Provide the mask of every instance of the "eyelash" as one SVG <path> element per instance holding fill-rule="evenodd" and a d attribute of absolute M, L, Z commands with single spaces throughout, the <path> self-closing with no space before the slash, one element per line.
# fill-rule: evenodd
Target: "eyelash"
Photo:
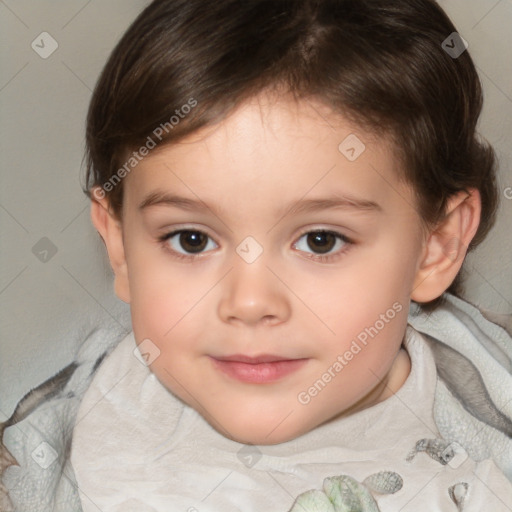
<path fill-rule="evenodd" d="M 340 240 L 346 245 L 335 253 L 326 255 L 306 253 L 310 255 L 307 258 L 317 262 L 325 263 L 337 259 L 342 256 L 354 245 L 354 241 L 343 234 L 329 229 L 307 229 L 302 231 L 294 245 L 306 234 L 321 233 L 332 234 L 339 240 Z M 199 233 L 211 239 L 211 237 L 205 232 L 198 229 L 191 229 L 183 228 L 165 234 L 159 237 L 158 240 L 162 245 L 164 249 L 172 254 L 172 256 L 179 260 L 186 260 L 190 261 L 196 259 L 206 253 L 188 254 L 184 254 L 176 251 L 169 247 L 168 240 L 178 234 L 185 232 Z"/>

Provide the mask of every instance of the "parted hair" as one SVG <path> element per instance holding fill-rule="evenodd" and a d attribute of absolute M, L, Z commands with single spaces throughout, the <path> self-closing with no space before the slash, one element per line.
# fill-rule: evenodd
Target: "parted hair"
<path fill-rule="evenodd" d="M 124 164 L 129 154 L 152 139 L 160 146 L 170 144 L 206 126 L 218 123 L 246 100 L 264 91 L 290 94 L 298 100 L 311 98 L 322 102 L 369 132 L 388 136 L 394 147 L 402 178 L 412 186 L 417 198 L 416 207 L 425 225 L 434 226 L 442 218 L 449 198 L 455 193 L 473 188 L 480 192 L 482 204 L 481 222 L 469 250 L 479 244 L 493 225 L 497 208 L 496 161 L 493 149 L 476 131 L 483 100 L 480 81 L 469 52 L 465 51 L 455 58 L 441 44 L 457 30 L 434 0 L 214 0 L 155 0 L 142 11 L 114 48 L 95 87 L 87 118 L 84 191 L 92 198 L 92 189 L 109 182 Z M 104 191 L 115 214 L 122 217 L 123 181 Z M 460 294 L 460 274 L 448 290 Z M 179 121 L 172 124 L 168 121 L 179 114 Z M 194 108 L 180 109 L 193 103 Z"/>

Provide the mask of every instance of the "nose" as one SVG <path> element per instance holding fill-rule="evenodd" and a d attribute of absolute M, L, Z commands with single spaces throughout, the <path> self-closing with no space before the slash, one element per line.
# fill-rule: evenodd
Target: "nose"
<path fill-rule="evenodd" d="M 255 262 L 249 264 L 241 259 L 235 263 L 233 268 L 224 281 L 222 293 L 218 306 L 218 314 L 221 320 L 226 323 L 252 326 L 263 325 L 277 325 L 288 320 L 291 313 L 290 298 L 285 287 L 267 266 L 264 259 L 260 258 Z"/>

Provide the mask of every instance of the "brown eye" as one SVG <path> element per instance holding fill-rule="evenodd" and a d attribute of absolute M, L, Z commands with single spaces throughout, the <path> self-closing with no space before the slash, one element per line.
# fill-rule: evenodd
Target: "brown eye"
<path fill-rule="evenodd" d="M 324 262 L 328 259 L 340 256 L 353 242 L 341 233 L 325 230 L 305 231 L 293 247 L 302 252 L 307 253 L 308 258 Z"/>
<path fill-rule="evenodd" d="M 202 251 L 206 246 L 208 238 L 205 234 L 197 231 L 181 231 L 179 238 L 179 242 L 181 246 L 185 251 L 194 253 Z"/>
<path fill-rule="evenodd" d="M 307 235 L 307 243 L 309 248 L 314 251 L 318 253 L 322 254 L 326 253 L 330 251 L 334 248 L 336 241 L 336 237 L 332 233 L 324 231 L 319 232 L 312 232 Z"/>
<path fill-rule="evenodd" d="M 216 248 L 216 244 L 210 238 L 206 233 L 196 230 L 178 230 L 171 233 L 164 235 L 160 240 L 166 244 L 172 252 L 176 253 L 179 255 L 193 255 L 201 253 L 208 249 Z"/>

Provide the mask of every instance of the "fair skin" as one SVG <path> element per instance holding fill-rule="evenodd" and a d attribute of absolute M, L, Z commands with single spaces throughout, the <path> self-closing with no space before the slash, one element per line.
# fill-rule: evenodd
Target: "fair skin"
<path fill-rule="evenodd" d="M 107 199 L 92 201 L 92 220 L 105 241 L 115 276 L 116 294 L 130 304 L 134 334 L 138 344 L 148 338 L 161 351 L 150 367 L 164 386 L 200 413 L 220 434 L 243 443 L 274 444 L 293 439 L 332 419 L 380 403 L 401 388 L 410 372 L 410 360 L 402 345 L 410 300 L 429 301 L 441 295 L 457 274 L 479 221 L 480 203 L 477 191 L 455 195 L 449 203 L 446 218 L 432 231 L 425 230 L 420 221 L 411 187 L 398 178 L 396 158 L 387 140 L 372 136 L 317 102 L 259 97 L 247 102 L 220 123 L 148 155 L 124 180 L 122 222 L 111 212 Z M 372 326 L 394 305 L 398 311 L 307 405 L 297 397 L 319 379 L 365 328 Z M 349 161 L 337 148 L 349 134 L 356 134 L 367 148 L 355 161 Z M 336 207 L 290 212 L 294 202 L 336 197 L 344 201 Z M 206 208 L 180 206 L 163 197 L 170 194 L 201 202 Z M 248 237 L 254 239 L 263 252 L 251 263 L 239 255 L 254 253 L 255 247 L 240 243 Z M 190 233 L 167 236 L 181 229 Z"/>

